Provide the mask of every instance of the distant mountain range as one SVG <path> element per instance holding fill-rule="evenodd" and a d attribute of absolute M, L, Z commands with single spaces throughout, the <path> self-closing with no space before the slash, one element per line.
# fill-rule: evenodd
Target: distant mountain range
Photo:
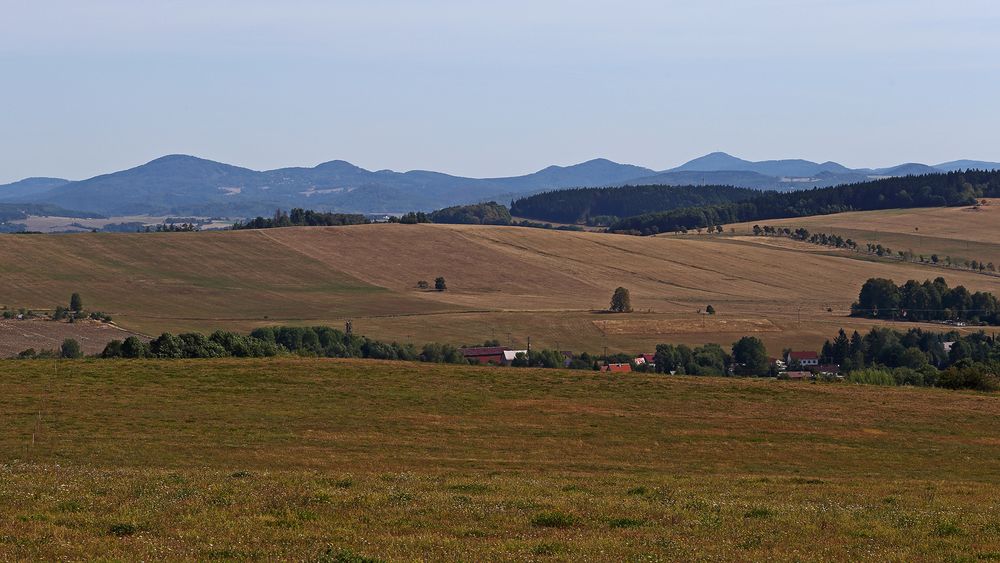
<path fill-rule="evenodd" d="M 494 178 L 465 178 L 432 171 L 369 171 L 339 159 L 310 168 L 288 168 L 266 171 L 257 171 L 185 155 L 168 155 L 137 167 L 80 181 L 34 177 L 0 187 L 0 202 L 52 204 L 63 208 L 112 216 L 138 214 L 163 215 L 199 215 L 241 217 L 270 213 L 277 208 L 305 207 L 320 210 L 373 213 L 430 210 L 452 205 L 492 200 L 504 202 L 521 196 L 558 188 L 654 184 L 677 185 L 723 185 L 785 191 L 857 182 L 888 176 L 916 175 L 965 169 L 1000 169 L 1000 163 L 962 160 L 931 166 L 913 163 L 878 169 L 851 169 L 834 162 L 817 163 L 804 160 L 775 160 L 751 162 L 718 151 L 664 171 L 598 159 L 567 167 L 551 166 L 529 175 Z"/>

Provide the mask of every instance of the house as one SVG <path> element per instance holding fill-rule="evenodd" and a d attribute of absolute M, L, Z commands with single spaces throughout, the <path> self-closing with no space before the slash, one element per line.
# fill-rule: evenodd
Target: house
<path fill-rule="evenodd" d="M 488 364 L 501 365 L 505 363 L 505 352 L 510 351 L 503 347 L 471 347 L 467 348 L 461 348 L 460 351 L 463 355 L 470 363 L 483 364 Z"/>
<path fill-rule="evenodd" d="M 836 364 L 822 364 L 811 368 L 812 372 L 817 374 L 831 376 L 837 375 L 840 371 L 840 366 Z"/>
<path fill-rule="evenodd" d="M 637 365 L 646 365 L 655 366 L 654 358 L 654 354 L 642 354 L 633 359 L 633 363 Z"/>
<path fill-rule="evenodd" d="M 815 366 L 819 366 L 819 355 L 813 351 L 792 351 L 787 354 L 785 361 L 790 366 L 796 363 L 800 366 L 804 367 Z"/>
<path fill-rule="evenodd" d="M 516 358 L 517 354 L 524 354 L 524 356 L 527 356 L 528 352 L 527 350 L 514 350 L 504 349 L 503 354 L 503 365 L 510 365 Z"/>
<path fill-rule="evenodd" d="M 812 373 L 808 371 L 789 371 L 784 373 L 784 377 L 790 380 L 805 380 L 809 379 L 813 377 Z"/>
<path fill-rule="evenodd" d="M 631 373 L 632 369 L 631 364 L 627 363 L 611 363 L 601 366 L 601 372 L 620 373 Z"/>

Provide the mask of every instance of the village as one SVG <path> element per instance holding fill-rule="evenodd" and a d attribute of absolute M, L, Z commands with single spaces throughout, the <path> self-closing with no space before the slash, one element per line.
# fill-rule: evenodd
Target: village
<path fill-rule="evenodd" d="M 769 357 L 770 375 L 779 379 L 792 380 L 844 380 L 839 364 L 821 363 L 820 354 L 814 351 L 799 351 L 789 350 L 781 357 Z M 655 354 L 644 353 L 629 357 L 626 362 L 620 353 L 612 358 L 620 361 L 612 361 L 608 359 L 592 359 L 588 354 L 577 355 L 570 351 L 557 351 L 563 364 L 559 367 L 569 368 L 579 364 L 582 356 L 584 362 L 593 365 L 596 371 L 611 373 L 644 373 L 657 372 Z M 460 347 L 460 352 L 470 364 L 510 367 L 526 366 L 531 349 L 513 349 L 503 346 Z M 728 375 L 736 375 L 734 367 L 728 366 Z M 675 376 L 676 370 L 661 371 Z"/>

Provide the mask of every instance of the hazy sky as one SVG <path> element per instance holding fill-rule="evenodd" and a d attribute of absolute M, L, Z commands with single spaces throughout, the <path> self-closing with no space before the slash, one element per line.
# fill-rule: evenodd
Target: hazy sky
<path fill-rule="evenodd" d="M 471 176 L 509 175 L 601 157 L 663 169 L 716 149 L 753 159 L 796 157 L 839 161 L 848 166 L 878 166 L 910 161 L 932 163 L 959 158 L 1000 159 L 1000 5 L 994 0 L 697 0 L 683 1 L 509 0 L 494 2 L 427 0 L 314 1 L 310 0 L 0 0 L 0 182 L 38 175 L 80 178 L 137 165 L 163 154 L 185 153 L 259 169 L 344 159 L 369 169 L 431 169 Z"/>

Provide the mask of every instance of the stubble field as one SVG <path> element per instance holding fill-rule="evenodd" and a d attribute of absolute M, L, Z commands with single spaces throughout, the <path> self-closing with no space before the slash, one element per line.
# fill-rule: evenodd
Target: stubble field
<path fill-rule="evenodd" d="M 840 328 L 864 331 L 881 322 L 846 317 L 862 283 L 870 277 L 885 277 L 900 281 L 944 276 L 950 284 L 1000 293 L 1000 277 L 872 259 L 792 241 L 726 235 L 640 237 L 505 227 L 434 225 L 365 225 L 352 227 L 275 229 L 260 231 L 142 234 L 86 234 L 51 236 L 6 236 L 0 251 L 0 303 L 10 307 L 51 308 L 76 290 L 84 295 L 88 307 L 110 313 L 122 327 L 147 334 L 169 331 L 230 329 L 243 331 L 270 324 L 341 324 L 352 318 L 356 332 L 373 337 L 422 344 L 432 340 L 467 345 L 493 338 L 513 347 L 523 347 L 530 336 L 534 345 L 576 351 L 649 352 L 659 342 L 698 344 L 716 342 L 726 346 L 748 332 L 761 337 L 773 352 L 788 347 L 816 348 Z M 612 291 L 619 286 L 629 287 L 636 312 L 630 315 L 605 314 Z M 964 220 L 963 210 L 944 209 L 951 221 L 920 231 L 943 240 L 952 235 L 941 226 Z M 445 276 L 449 290 L 438 292 L 417 289 L 417 281 L 430 281 Z M 1000 235 L 995 224 L 983 225 L 982 243 Z M 710 304 L 719 312 L 710 319 L 699 313 Z M 887 226 L 896 212 L 880 212 Z M 840 215 L 809 220 L 839 221 Z M 921 216 L 929 210 L 907 211 Z"/>

